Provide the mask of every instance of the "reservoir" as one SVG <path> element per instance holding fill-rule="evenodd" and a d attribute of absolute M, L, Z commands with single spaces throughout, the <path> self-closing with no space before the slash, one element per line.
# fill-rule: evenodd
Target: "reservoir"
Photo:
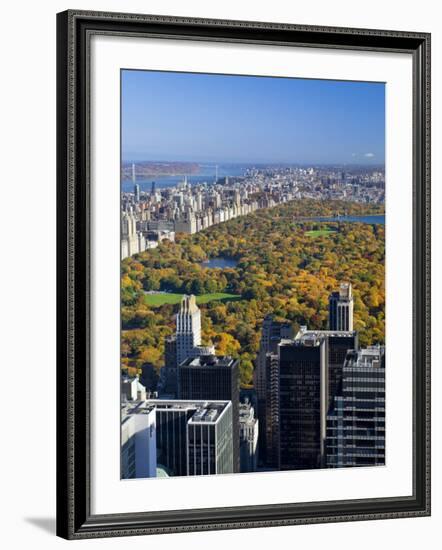
<path fill-rule="evenodd" d="M 385 225 L 385 216 L 383 213 L 378 215 L 347 216 L 331 217 L 316 217 L 311 219 L 314 221 L 339 222 L 355 222 L 373 224 L 380 224 Z"/>
<path fill-rule="evenodd" d="M 217 268 L 221 269 L 228 268 L 235 268 L 239 262 L 233 258 L 219 256 L 219 257 L 212 258 L 206 261 L 201 263 L 201 267 L 208 268 Z"/>

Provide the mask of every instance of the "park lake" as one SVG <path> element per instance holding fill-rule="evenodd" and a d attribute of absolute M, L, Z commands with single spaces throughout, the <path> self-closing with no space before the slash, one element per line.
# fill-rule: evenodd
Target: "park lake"
<path fill-rule="evenodd" d="M 349 215 L 330 217 L 314 217 L 304 221 L 327 222 L 348 222 L 385 225 L 385 215 L 373 215 L 353 216 Z M 166 304 L 176 305 L 180 303 L 183 296 L 183 293 L 176 293 L 165 291 L 145 291 L 145 302 L 152 307 L 160 307 Z M 224 256 L 216 256 L 208 259 L 198 264 L 203 268 L 208 269 L 235 269 L 238 264 L 238 260 L 232 257 Z M 205 304 L 215 300 L 223 302 L 240 300 L 241 296 L 234 294 L 221 292 L 198 295 L 196 298 L 199 305 Z M 306 235 L 314 238 L 335 234 L 338 228 L 332 228 L 326 227 L 306 231 Z"/>
<path fill-rule="evenodd" d="M 223 269 L 228 268 L 236 268 L 238 261 L 233 258 L 229 257 L 220 256 L 218 257 L 211 258 L 201 263 L 200 262 L 201 267 L 214 269 L 215 268 Z"/>

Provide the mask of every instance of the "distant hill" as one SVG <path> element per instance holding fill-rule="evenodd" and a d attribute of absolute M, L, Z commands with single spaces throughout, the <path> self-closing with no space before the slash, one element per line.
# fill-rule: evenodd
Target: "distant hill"
<path fill-rule="evenodd" d="M 167 176 L 186 175 L 197 174 L 200 170 L 200 166 L 198 163 L 180 162 L 166 162 L 144 161 L 139 162 L 135 162 L 135 170 L 137 178 L 157 176 Z M 132 179 L 132 162 L 124 162 L 122 168 L 122 178 L 126 180 Z"/>

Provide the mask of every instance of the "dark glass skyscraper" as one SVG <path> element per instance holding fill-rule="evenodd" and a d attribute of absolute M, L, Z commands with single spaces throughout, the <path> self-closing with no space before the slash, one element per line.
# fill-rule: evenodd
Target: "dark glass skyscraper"
<path fill-rule="evenodd" d="M 301 338 L 307 335 L 314 335 L 327 338 L 328 343 L 327 350 L 328 377 L 329 391 L 328 393 L 329 405 L 333 404 L 333 400 L 340 390 L 341 386 L 343 368 L 346 357 L 348 351 L 358 349 L 358 335 L 356 331 L 349 331 L 315 330 L 309 331 L 306 327 L 302 326 L 296 338 Z"/>
<path fill-rule="evenodd" d="M 211 355 L 185 359 L 180 365 L 178 371 L 178 391 L 180 399 L 191 400 L 209 399 L 214 400 L 228 400 L 232 402 L 233 461 L 234 472 L 239 472 L 240 465 L 239 460 L 239 360 L 228 356 L 218 356 Z"/>
<path fill-rule="evenodd" d="M 275 416 L 275 409 L 271 407 L 271 400 L 275 405 L 275 394 L 270 392 L 271 381 L 270 380 L 270 361 L 269 354 L 277 354 L 277 347 L 283 338 L 293 338 L 293 328 L 290 322 L 282 321 L 276 321 L 270 314 L 264 318 L 262 329 L 259 352 L 258 353 L 254 373 L 254 386 L 257 394 L 258 406 L 257 412 L 259 423 L 259 452 L 260 460 L 269 466 L 275 466 L 274 445 L 276 432 L 274 424 Z M 273 388 L 275 388 L 275 381 L 273 381 Z"/>
<path fill-rule="evenodd" d="M 265 436 L 265 463 L 267 467 L 273 468 L 277 468 L 279 464 L 279 388 L 280 381 L 279 378 L 279 358 L 277 353 L 268 353 L 266 356 L 266 378 L 267 382 L 265 406 L 265 415 L 263 423 L 266 431 Z"/>
<path fill-rule="evenodd" d="M 166 467 L 176 476 L 183 476 L 187 475 L 186 438 L 187 423 L 191 416 L 196 411 L 196 405 L 188 406 L 191 404 L 162 400 L 151 402 L 156 405 L 156 433 L 157 455 L 158 463 Z"/>
<path fill-rule="evenodd" d="M 279 347 L 279 469 L 284 470 L 317 468 L 323 463 L 326 419 L 328 404 L 327 345 L 327 339 L 310 333 L 292 341 L 282 341 Z"/>
<path fill-rule="evenodd" d="M 347 353 L 350 350 L 358 350 L 358 336 L 356 331 L 337 331 L 329 333 L 328 338 L 328 367 L 329 389 L 329 406 L 340 390 L 342 383 L 342 376 L 343 368 Z"/>
<path fill-rule="evenodd" d="M 165 363 L 161 370 L 158 388 L 159 397 L 169 399 L 173 399 L 177 397 L 177 344 L 175 335 L 172 335 L 165 338 Z"/>

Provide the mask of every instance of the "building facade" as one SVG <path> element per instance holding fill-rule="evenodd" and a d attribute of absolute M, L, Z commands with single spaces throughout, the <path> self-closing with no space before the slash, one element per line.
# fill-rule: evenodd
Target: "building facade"
<path fill-rule="evenodd" d="M 185 295 L 182 299 L 181 306 L 176 318 L 176 330 L 175 343 L 171 343 L 170 349 L 168 349 L 168 354 L 176 353 L 176 363 L 177 367 L 186 359 L 200 356 L 214 354 L 215 351 L 213 346 L 201 346 L 201 314 L 200 310 L 196 304 L 196 299 L 194 295 L 189 296 Z M 172 350 L 173 344 L 176 349 Z"/>
<path fill-rule="evenodd" d="M 345 282 L 340 284 L 339 292 L 332 292 L 329 298 L 329 329 L 333 331 L 353 331 L 353 315 L 354 303 L 351 283 Z"/>
<path fill-rule="evenodd" d="M 134 199 L 136 203 L 139 203 L 140 201 L 140 185 L 136 183 L 134 185 Z"/>
<path fill-rule="evenodd" d="M 321 466 L 323 462 L 326 425 L 326 418 L 328 406 L 327 347 L 327 339 L 314 335 L 306 335 L 299 339 L 282 341 L 279 347 L 279 470 L 290 470 L 316 468 Z"/>
<path fill-rule="evenodd" d="M 208 399 L 232 401 L 232 422 L 233 444 L 234 473 L 239 471 L 239 360 L 226 356 L 204 355 L 197 357 L 190 357 L 181 363 L 178 369 L 178 393 L 179 399 L 188 400 L 203 400 Z"/>
<path fill-rule="evenodd" d="M 167 468 L 173 476 L 183 476 L 187 475 L 187 423 L 198 406 L 195 404 L 186 402 L 162 400 L 153 401 L 156 413 L 156 431 L 157 457 L 158 463 Z"/>
<path fill-rule="evenodd" d="M 160 372 L 160 379 L 158 385 L 158 389 L 159 397 L 169 399 L 173 399 L 177 397 L 178 390 L 177 385 L 177 370 L 178 366 L 177 359 L 177 344 L 175 335 L 172 335 L 165 338 L 165 351 L 164 353 L 165 363 Z"/>
<path fill-rule="evenodd" d="M 289 339 L 293 337 L 293 328 L 291 323 L 275 321 L 273 316 L 269 315 L 264 318 L 260 342 L 260 346 L 257 358 L 257 363 L 254 372 L 254 386 L 257 392 L 258 400 L 262 399 L 265 400 L 265 396 L 267 384 L 266 379 L 266 370 L 265 366 L 267 353 L 276 353 L 278 344 L 283 339 Z"/>
<path fill-rule="evenodd" d="M 229 473 L 233 472 L 232 408 L 231 402 L 212 402 L 197 409 L 187 423 L 187 469 L 188 475 L 205 475 Z"/>
<path fill-rule="evenodd" d="M 267 465 L 272 465 L 274 462 L 273 451 L 274 427 L 272 423 L 274 419 L 274 409 L 270 411 L 270 405 L 269 400 L 272 396 L 274 401 L 274 393 L 269 395 L 270 381 L 268 377 L 269 369 L 269 362 L 274 360 L 269 358 L 269 354 L 276 354 L 278 345 L 282 339 L 289 339 L 293 337 L 293 329 L 291 323 L 278 321 L 274 320 L 273 316 L 269 315 L 264 318 L 260 342 L 260 346 L 256 361 L 253 378 L 258 401 L 258 408 L 257 413 L 259 421 L 259 429 L 260 433 L 259 442 L 259 450 L 260 460 Z"/>
<path fill-rule="evenodd" d="M 196 400 L 192 401 L 148 399 L 123 407 L 122 423 L 121 478 L 132 478 L 156 477 L 158 472 L 165 471 L 170 476 L 204 475 L 228 473 L 233 473 L 232 405 L 230 401 L 218 401 Z"/>
<path fill-rule="evenodd" d="M 328 394 L 329 405 L 333 403 L 333 400 L 340 390 L 342 383 L 342 376 L 344 364 L 348 351 L 358 349 L 358 335 L 356 331 L 308 330 L 306 326 L 301 326 L 299 331 L 296 336 L 296 339 L 302 339 L 302 337 L 307 335 L 322 337 L 327 339 L 327 358 L 328 380 L 329 387 Z"/>
<path fill-rule="evenodd" d="M 158 462 L 165 466 L 173 476 L 196 475 L 203 475 L 233 472 L 232 406 L 228 401 L 157 400 L 152 402 L 156 408 Z"/>
<path fill-rule="evenodd" d="M 200 311 L 196 304 L 195 296 L 184 296 L 182 300 L 180 309 L 177 315 L 176 322 L 176 347 L 177 365 L 181 364 L 184 360 L 191 356 L 193 348 L 201 344 L 201 316 Z"/>
<path fill-rule="evenodd" d="M 244 403 L 240 403 L 239 408 L 240 449 L 240 472 L 253 472 L 257 470 L 258 460 L 258 436 L 259 434 L 258 421 L 254 414 L 254 408 L 248 400 Z"/>
<path fill-rule="evenodd" d="M 130 406 L 125 406 L 122 411 L 121 442 L 121 479 L 140 478 L 147 478 L 156 477 L 157 460 L 156 445 L 156 430 L 155 407 L 146 401 L 142 401 Z"/>
<path fill-rule="evenodd" d="M 327 418 L 326 459 L 327 467 L 373 466 L 385 464 L 385 355 L 384 348 L 379 346 L 373 346 L 361 350 L 348 352 L 343 370 L 342 389 L 339 395 L 335 397 L 332 409 Z"/>
<path fill-rule="evenodd" d="M 136 218 L 132 211 L 122 212 L 121 219 L 121 258 L 123 259 L 139 252 L 139 237 L 137 233 L 136 224 Z"/>
<path fill-rule="evenodd" d="M 121 401 L 138 401 L 146 399 L 146 387 L 140 383 L 138 376 L 133 377 L 125 376 L 123 375 L 121 379 Z"/>
<path fill-rule="evenodd" d="M 266 356 L 266 376 L 267 384 L 265 404 L 265 415 L 262 424 L 265 428 L 264 441 L 261 447 L 265 447 L 265 459 L 263 461 L 268 468 L 279 468 L 279 447 L 280 441 L 279 436 L 280 430 L 279 413 L 280 415 L 279 406 L 280 400 L 279 359 L 278 352 L 275 353 L 268 353 Z"/>

